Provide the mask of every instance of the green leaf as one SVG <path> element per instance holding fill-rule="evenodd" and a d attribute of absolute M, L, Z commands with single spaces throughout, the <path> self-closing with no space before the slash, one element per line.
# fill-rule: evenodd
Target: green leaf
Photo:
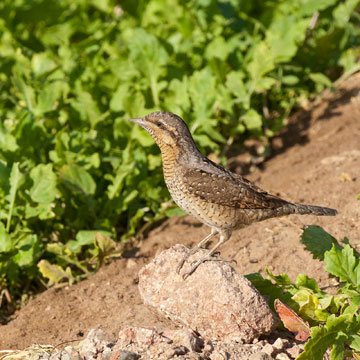
<path fill-rule="evenodd" d="M 16 246 L 18 250 L 17 254 L 13 258 L 16 263 L 21 267 L 28 266 L 35 264 L 40 255 L 40 243 L 36 234 L 24 234 L 18 242 Z"/>
<path fill-rule="evenodd" d="M 314 14 L 315 12 L 320 11 L 333 6 L 337 1 L 335 0 L 319 0 L 315 2 L 312 0 L 302 0 L 302 1 L 298 3 L 299 8 L 298 11 L 299 12 L 301 16 L 310 16 Z"/>
<path fill-rule="evenodd" d="M 23 182 L 23 176 L 20 172 L 19 167 L 19 163 L 14 163 L 10 174 L 10 178 L 9 182 L 10 182 L 9 204 L 9 209 L 7 218 L 7 222 L 6 229 L 8 233 L 10 229 L 12 214 L 14 209 L 16 196 L 18 189 L 21 185 Z"/>
<path fill-rule="evenodd" d="M 342 28 L 342 27 L 346 27 L 349 21 L 350 17 L 358 6 L 359 6 L 360 2 L 359 0 L 347 0 L 342 2 L 334 9 L 333 14 L 334 19 L 336 25 Z"/>
<path fill-rule="evenodd" d="M 311 80 L 315 82 L 317 84 L 319 84 L 323 86 L 330 87 L 332 86 L 332 83 L 330 79 L 325 75 L 321 73 L 311 73 L 309 76 Z"/>
<path fill-rule="evenodd" d="M 127 83 L 122 83 L 124 84 L 120 84 L 120 85 L 112 96 L 110 103 L 110 108 L 112 111 L 119 112 L 123 110 L 124 110 L 124 99 L 128 98 L 129 90 L 129 84 Z"/>
<path fill-rule="evenodd" d="M 46 251 L 50 252 L 51 253 L 55 254 L 59 256 L 63 255 L 64 251 L 64 245 L 57 243 L 50 243 L 46 245 Z"/>
<path fill-rule="evenodd" d="M 346 341 L 348 337 L 347 336 L 344 332 L 338 332 L 338 333 L 335 338 L 334 343 L 332 344 L 330 356 L 330 360 L 343 360 L 344 358 L 344 350 L 345 341 Z"/>
<path fill-rule="evenodd" d="M 184 76 L 181 80 L 177 79 L 172 79 L 167 90 L 167 95 L 164 101 L 168 110 L 177 114 L 180 116 L 183 116 L 183 113 L 190 111 L 190 104 L 191 106 L 188 90 L 188 77 Z"/>
<path fill-rule="evenodd" d="M 338 243 L 334 237 L 333 237 L 323 229 L 319 226 L 312 225 L 305 228 L 301 237 L 301 242 L 305 245 L 306 249 L 312 253 L 314 259 L 324 260 L 324 256 L 325 252 L 330 250 L 334 245 L 338 249 L 343 249 Z"/>
<path fill-rule="evenodd" d="M 178 216 L 182 216 L 186 215 L 186 212 L 179 208 L 174 208 L 170 209 L 167 209 L 165 212 L 165 213 L 167 217 Z"/>
<path fill-rule="evenodd" d="M 251 54 L 251 60 L 248 65 L 247 69 L 251 78 L 256 80 L 256 81 L 272 70 L 273 70 L 275 65 L 274 62 L 274 58 L 267 43 L 262 41 L 257 44 L 255 44 Z M 255 89 L 256 85 L 252 87 Z"/>
<path fill-rule="evenodd" d="M 80 252 L 82 247 L 86 245 L 94 245 L 95 237 L 99 232 L 102 236 L 109 237 L 113 235 L 109 232 L 105 231 L 91 230 L 90 231 L 86 230 L 80 230 L 76 235 L 76 241 L 72 240 L 68 241 L 66 245 L 70 251 L 74 253 L 78 253 Z"/>
<path fill-rule="evenodd" d="M 360 293 L 352 288 L 351 284 L 347 284 L 341 288 L 341 293 L 348 296 L 350 299 L 351 297 L 351 301 L 354 306 L 360 307 Z"/>
<path fill-rule="evenodd" d="M 253 109 L 251 109 L 247 111 L 241 118 L 242 121 L 249 130 L 260 130 L 262 126 L 262 117 Z"/>
<path fill-rule="evenodd" d="M 115 178 L 111 176 L 111 178 L 107 176 L 107 179 L 111 179 L 113 183 L 109 185 L 107 191 L 109 199 L 112 199 L 119 195 L 124 185 L 126 177 L 131 173 L 134 169 L 135 164 L 133 163 L 129 165 L 121 165 L 117 170 L 117 172 Z"/>
<path fill-rule="evenodd" d="M 271 89 L 276 83 L 276 80 L 270 77 L 263 77 L 257 80 L 256 86 L 254 90 L 259 93 L 263 92 L 263 91 Z"/>
<path fill-rule="evenodd" d="M 71 104 L 73 108 L 79 112 L 81 119 L 85 121 L 89 121 L 92 127 L 94 127 L 98 121 L 102 120 L 102 116 L 100 113 L 98 106 L 91 93 L 82 89 L 82 88 L 78 86 L 75 91 L 77 96 L 76 98 L 71 100 Z"/>
<path fill-rule="evenodd" d="M 96 188 L 96 184 L 91 175 L 85 170 L 81 166 L 75 165 L 64 165 L 60 170 L 60 180 L 68 187 L 73 191 L 78 194 L 87 196 L 95 194 Z"/>
<path fill-rule="evenodd" d="M 61 96 L 66 96 L 70 89 L 68 84 L 64 81 L 59 82 L 47 83 L 40 92 L 37 98 L 37 103 L 34 112 L 37 116 L 41 116 L 46 113 L 57 110 L 59 103 L 61 100 Z"/>
<path fill-rule="evenodd" d="M 281 285 L 290 285 L 291 283 L 289 276 L 286 274 L 285 273 L 277 275 L 272 274 L 272 273 L 267 266 L 266 269 L 267 274 L 271 277 L 269 278 L 273 279 L 276 283 L 276 284 Z"/>
<path fill-rule="evenodd" d="M 218 36 L 213 39 L 207 46 L 205 52 L 205 57 L 209 59 L 213 58 L 217 58 L 223 61 L 225 61 L 228 56 L 230 50 L 228 44 L 225 39 L 221 36 Z"/>
<path fill-rule="evenodd" d="M 326 324 L 322 327 L 311 327 L 311 337 L 305 345 L 304 352 L 300 354 L 297 360 L 305 360 L 322 359 L 328 347 L 334 345 L 336 341 L 336 344 L 334 355 L 338 356 L 334 359 L 339 359 L 341 352 L 341 344 L 343 344 L 347 337 L 342 335 L 346 332 L 348 325 L 348 318 L 345 316 L 339 316 L 331 315 L 327 320 Z"/>
<path fill-rule="evenodd" d="M 146 147 L 153 146 L 154 144 L 154 139 L 143 129 L 139 126 L 135 125 L 137 126 L 133 126 L 133 128 L 131 132 L 131 138 L 136 139 L 142 146 L 146 148 Z"/>
<path fill-rule="evenodd" d="M 0 125 L 0 151 L 2 151 L 7 152 L 5 151 L 11 152 L 15 152 L 18 148 L 17 142 L 16 138 L 3 128 L 1 124 Z"/>
<path fill-rule="evenodd" d="M 312 294 L 309 290 L 302 289 L 296 292 L 296 294 L 291 298 L 300 305 L 299 313 L 304 319 L 316 321 L 319 320 L 323 321 L 326 320 L 329 314 L 326 311 L 322 313 L 319 308 L 319 301 L 317 296 Z"/>
<path fill-rule="evenodd" d="M 349 338 L 349 346 L 353 349 L 357 351 L 360 351 L 360 335 L 356 334 L 351 334 Z"/>
<path fill-rule="evenodd" d="M 35 53 L 32 58 L 31 62 L 32 64 L 32 68 L 35 75 L 36 76 L 40 76 L 53 70 L 56 66 L 55 62 L 50 58 L 48 54 L 44 53 Z"/>
<path fill-rule="evenodd" d="M 354 250 L 347 244 L 342 250 L 336 249 L 335 245 L 333 245 L 331 250 L 326 252 L 324 260 L 325 264 L 325 269 L 333 275 L 339 277 L 340 281 L 344 281 L 349 283 L 357 289 L 360 289 L 360 270 L 359 259 L 355 258 L 354 254 Z"/>
<path fill-rule="evenodd" d="M 90 0 L 89 2 L 95 7 L 102 11 L 106 13 L 111 13 L 112 10 L 113 12 L 113 5 L 110 0 Z"/>
<path fill-rule="evenodd" d="M 24 98 L 26 106 L 28 111 L 32 114 L 36 103 L 35 98 L 35 89 L 27 84 L 26 83 L 23 78 L 20 72 L 23 71 L 22 66 L 19 66 L 17 70 L 21 69 L 21 71 L 17 71 L 17 72 L 13 78 L 14 84 L 19 92 L 21 93 L 23 98 Z"/>
<path fill-rule="evenodd" d="M 303 287 L 310 289 L 316 293 L 320 293 L 321 292 L 319 287 L 315 279 L 311 278 L 304 274 L 299 274 L 296 279 L 296 286 L 300 288 Z"/>
<path fill-rule="evenodd" d="M 4 224 L 0 221 L 0 253 L 4 252 L 8 252 L 12 250 L 13 246 L 10 236 L 5 228 Z"/>
<path fill-rule="evenodd" d="M 290 85 L 296 85 L 300 81 L 298 77 L 294 75 L 285 75 L 287 76 L 283 76 L 281 80 L 283 84 Z"/>
<path fill-rule="evenodd" d="M 250 104 L 250 100 L 243 81 L 244 76 L 241 72 L 237 72 L 233 71 L 228 73 L 226 80 L 226 85 L 227 87 L 232 93 L 236 98 L 236 101 L 244 104 L 245 109 L 247 109 L 248 108 Z"/>
<path fill-rule="evenodd" d="M 166 51 L 155 36 L 147 32 L 144 29 L 138 28 L 133 31 L 132 35 L 128 40 L 128 44 L 130 51 L 130 55 L 129 59 L 133 62 L 137 69 L 143 73 L 147 79 L 152 95 L 155 106 L 159 106 L 159 83 L 158 83 L 160 76 L 165 73 L 165 68 L 162 66 L 166 64 L 168 57 L 168 55 Z"/>
<path fill-rule="evenodd" d="M 54 204 L 52 203 L 39 203 L 38 205 L 34 207 L 29 204 L 26 204 L 25 209 L 25 218 L 28 219 L 35 217 L 39 217 L 37 218 L 41 220 L 46 220 L 55 218 L 56 215 L 53 208 L 54 208 Z"/>
<path fill-rule="evenodd" d="M 124 109 L 126 112 L 131 118 L 146 115 L 144 112 L 145 106 L 145 99 L 143 94 L 139 91 L 133 92 L 135 91 L 130 91 L 127 96 L 123 99 L 123 105 Z"/>
<path fill-rule="evenodd" d="M 44 259 L 43 259 L 41 260 L 40 260 L 37 266 L 38 266 L 39 270 L 44 277 L 50 280 L 50 284 L 54 284 L 59 282 L 64 279 L 71 280 L 69 281 L 74 281 L 70 268 L 67 268 L 65 271 L 60 265 L 52 264 L 48 261 Z"/>
<path fill-rule="evenodd" d="M 30 171 L 30 177 L 33 181 L 33 185 L 30 190 L 30 195 L 32 200 L 39 203 L 50 203 L 54 201 L 56 194 L 56 181 L 57 181 L 55 173 L 53 172 L 53 168 L 52 164 L 39 164 Z"/>
<path fill-rule="evenodd" d="M 122 251 L 118 244 L 113 240 L 109 237 L 103 236 L 99 231 L 95 236 L 95 247 L 98 251 L 97 258 L 98 256 L 99 261 L 99 265 L 101 266 L 107 258 L 116 257 L 120 256 L 122 253 Z"/>
<path fill-rule="evenodd" d="M 287 294 L 280 285 L 272 283 L 272 281 L 268 279 L 264 279 L 259 273 L 253 273 L 244 276 L 251 281 L 252 285 L 263 295 L 270 297 L 268 304 L 273 308 L 274 300 L 279 299 L 287 303 L 291 296 L 291 295 Z"/>
<path fill-rule="evenodd" d="M 206 67 L 200 71 L 195 71 L 189 79 L 188 86 L 188 91 L 192 102 L 196 120 L 191 127 L 192 134 L 200 126 L 207 126 L 209 123 L 209 118 L 213 109 L 216 99 L 216 79 L 212 72 L 210 68 Z"/>
<path fill-rule="evenodd" d="M 266 42 L 270 48 L 270 53 L 275 62 L 283 62 L 288 61 L 294 57 L 298 48 L 298 43 L 300 43 L 304 40 L 309 21 L 309 19 L 305 19 L 296 21 L 295 16 L 287 14 L 279 18 L 274 22 L 270 26 L 266 33 Z"/>

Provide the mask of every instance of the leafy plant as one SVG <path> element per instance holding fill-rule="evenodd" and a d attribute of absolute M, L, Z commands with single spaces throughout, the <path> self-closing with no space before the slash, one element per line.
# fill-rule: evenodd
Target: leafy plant
<path fill-rule="evenodd" d="M 340 245 L 335 239 L 321 228 L 316 226 L 310 226 L 303 231 L 302 241 L 308 250 L 312 252 L 313 256 L 322 260 L 329 274 L 338 278 L 340 282 L 336 294 L 332 295 L 321 290 L 315 280 L 303 274 L 299 274 L 294 285 L 286 274 L 274 275 L 267 268 L 268 279 L 262 278 L 260 274 L 251 274 L 247 276 L 262 294 L 270 295 L 270 304 L 273 304 L 275 299 L 279 299 L 296 311 L 302 319 L 306 320 L 312 325 L 310 337 L 305 346 L 305 350 L 297 359 L 321 359 L 329 347 L 331 359 L 342 359 L 346 356 L 352 356 L 350 349 L 359 355 L 360 349 L 360 315 L 359 311 L 360 301 L 360 256 L 349 244 L 346 237 L 343 242 L 345 246 Z"/>
<path fill-rule="evenodd" d="M 284 124 L 284 120 L 293 109 L 341 76 L 347 76 L 360 68 L 356 60 L 359 54 L 358 0 L 331 0 L 315 2 L 301 0 L 264 2 L 240 2 L 229 0 L 169 0 L 129 1 L 101 0 L 97 1 L 5 0 L 0 3 L 0 259 L 0 289 L 8 289 L 13 298 L 20 298 L 22 292 L 37 292 L 51 269 L 59 273 L 51 281 L 66 279 L 73 281 L 87 276 L 99 267 L 93 260 L 98 250 L 97 262 L 103 261 L 94 235 L 98 232 L 115 240 L 126 240 L 147 223 L 175 213 L 162 179 L 160 155 L 156 146 L 145 132 L 127 122 L 126 118 L 142 116 L 154 110 L 169 110 L 185 118 L 201 150 L 219 154 L 225 143 L 240 142 L 251 136 L 266 138 L 273 136 Z"/>

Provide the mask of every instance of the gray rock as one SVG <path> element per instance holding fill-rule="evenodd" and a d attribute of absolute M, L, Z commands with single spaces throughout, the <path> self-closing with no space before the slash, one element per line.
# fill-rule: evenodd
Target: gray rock
<path fill-rule="evenodd" d="M 189 328 L 198 333 L 204 338 L 212 340 L 234 341 L 250 343 L 261 335 L 270 333 L 277 327 L 278 319 L 272 312 L 264 299 L 246 278 L 239 274 L 226 263 L 220 261 L 216 262 L 212 261 L 201 264 L 197 270 L 184 281 L 182 277 L 176 273 L 176 267 L 181 259 L 189 250 L 184 245 L 176 245 L 161 253 L 150 263 L 141 269 L 139 273 L 139 291 L 144 302 L 160 314 L 170 319 L 175 323 Z M 207 250 L 200 250 L 185 263 L 182 271 L 188 271 L 191 262 L 204 255 Z"/>
<path fill-rule="evenodd" d="M 141 358 L 142 357 L 138 354 L 130 351 L 125 350 L 121 350 L 117 355 L 117 357 L 114 356 L 110 359 L 113 360 L 137 360 Z"/>
<path fill-rule="evenodd" d="M 167 330 L 162 332 L 162 335 L 172 340 L 173 343 L 177 345 L 182 345 L 191 350 L 196 352 L 201 353 L 203 348 L 204 348 L 204 341 L 201 339 L 195 334 L 192 331 L 184 329 L 180 329 L 176 330 Z"/>
<path fill-rule="evenodd" d="M 250 360 L 272 360 L 272 358 L 269 354 L 262 352 L 259 352 L 252 354 L 249 359 Z"/>
<path fill-rule="evenodd" d="M 280 338 L 278 338 L 274 343 L 272 347 L 278 351 L 285 349 L 289 346 L 289 340 Z"/>
<path fill-rule="evenodd" d="M 87 336 L 81 343 L 80 348 L 80 356 L 86 360 L 98 359 L 97 354 L 101 353 L 104 356 L 112 351 L 111 346 L 111 342 L 110 338 L 103 330 L 99 329 L 92 329 Z"/>

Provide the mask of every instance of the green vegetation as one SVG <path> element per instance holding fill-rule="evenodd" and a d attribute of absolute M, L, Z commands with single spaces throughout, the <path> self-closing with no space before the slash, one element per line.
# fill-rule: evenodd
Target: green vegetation
<path fill-rule="evenodd" d="M 177 212 L 174 207 L 164 206 L 169 197 L 163 182 L 158 149 L 149 136 L 138 127 L 127 122 L 126 118 L 142 116 L 154 110 L 169 110 L 184 117 L 202 151 L 219 153 L 224 146 L 236 140 L 240 143 L 249 136 L 268 138 L 284 125 L 284 120 L 293 108 L 326 87 L 341 76 L 346 76 L 359 69 L 356 59 L 359 54 L 359 13 L 353 10 L 360 4 L 358 0 L 227 1 L 129 0 L 118 2 L 110 0 L 87 1 L 77 0 L 3 0 L 0 4 L 0 273 L 0 290 L 5 289 L 16 299 L 26 292 L 37 291 L 43 282 L 74 281 L 91 273 L 108 257 L 119 253 L 118 245 L 113 240 L 130 238 L 143 224 Z"/>
<path fill-rule="evenodd" d="M 303 274 L 298 275 L 294 285 L 286 274 L 274 275 L 267 269 L 269 277 L 265 280 L 259 273 L 247 275 L 248 277 L 261 293 L 270 297 L 270 305 L 274 304 L 274 299 L 279 299 L 294 310 L 311 325 L 311 336 L 305 346 L 305 351 L 297 358 L 303 360 L 322 359 L 325 352 L 330 348 L 331 359 L 342 360 L 346 357 L 352 357 L 351 349 L 360 355 L 360 258 L 358 253 L 350 246 L 347 238 L 343 239 L 344 246 L 340 245 L 333 237 L 318 226 L 310 226 L 303 231 L 302 241 L 306 248 L 312 253 L 313 257 L 324 262 L 325 268 L 331 276 L 337 277 L 340 282 L 337 288 L 337 292 L 333 295 L 321 290 L 315 280 Z"/>

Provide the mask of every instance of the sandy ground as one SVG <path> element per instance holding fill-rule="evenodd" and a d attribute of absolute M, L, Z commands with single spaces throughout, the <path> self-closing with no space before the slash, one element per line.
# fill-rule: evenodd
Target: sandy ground
<path fill-rule="evenodd" d="M 264 221 L 235 232 L 232 237 L 221 249 L 222 258 L 234 257 L 237 262 L 234 269 L 243 274 L 258 272 L 265 274 L 266 265 L 275 273 L 287 272 L 293 281 L 298 273 L 304 273 L 317 279 L 323 287 L 331 283 L 321 262 L 313 259 L 300 242 L 302 227 L 313 224 L 320 225 L 339 240 L 348 237 L 353 246 L 360 246 L 360 201 L 355 199 L 360 192 L 360 73 L 342 83 L 337 93 L 327 95 L 320 104 L 305 112 L 300 112 L 291 118 L 287 127 L 273 140 L 274 156 L 246 176 L 268 191 L 295 202 L 322 205 L 338 209 L 339 213 L 337 217 L 292 216 Z M 91 328 L 100 328 L 115 336 L 121 328 L 129 325 L 138 326 L 156 326 L 159 330 L 173 327 L 165 320 L 159 319 L 142 304 L 137 287 L 137 276 L 139 269 L 161 251 L 177 243 L 192 246 L 208 233 L 209 229 L 189 216 L 171 218 L 156 228 L 125 258 L 112 262 L 89 279 L 76 285 L 50 289 L 40 295 L 15 314 L 7 324 L 0 327 L 0 349 L 22 349 L 34 343 L 56 345 L 64 342 L 81 340 Z M 243 168 L 245 155 L 239 153 L 229 161 L 235 169 Z"/>

